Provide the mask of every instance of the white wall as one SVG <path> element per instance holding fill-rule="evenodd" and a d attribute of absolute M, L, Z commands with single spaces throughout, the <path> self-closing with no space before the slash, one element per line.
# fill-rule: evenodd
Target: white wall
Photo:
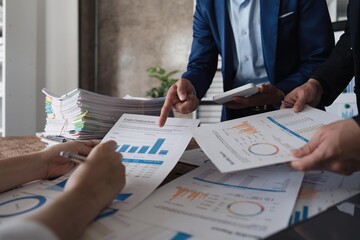
<path fill-rule="evenodd" d="M 3 39 L 4 43 L 4 60 L 1 67 L 3 71 L 3 87 L 4 93 L 2 101 L 4 103 L 0 107 L 0 111 L 3 111 L 1 122 L 2 122 L 3 132 L 4 136 L 11 136 L 30 135 L 35 133 L 36 129 L 36 44 L 37 30 L 36 19 L 37 13 L 35 4 L 36 0 L 7 0 L 3 2 L 5 7 L 4 18 L 4 35 Z"/>
<path fill-rule="evenodd" d="M 78 1 L 72 0 L 37 0 L 38 15 L 37 16 L 38 33 L 37 46 L 37 75 L 38 79 L 37 88 L 37 131 L 43 131 L 45 122 L 44 103 L 45 95 L 41 93 L 41 89 L 45 87 L 55 94 L 61 95 L 73 89 L 78 87 L 78 61 L 79 57 L 78 50 L 78 45 L 79 41 L 78 34 Z"/>
<path fill-rule="evenodd" d="M 55 93 L 62 94 L 78 86 L 78 58 L 79 60 L 78 51 L 78 1 L 72 0 L 63 0 L 59 1 L 53 0 L 46 0 L 46 27 L 45 25 L 46 32 L 46 60 L 47 64 L 46 71 L 46 79 L 48 88 Z"/>

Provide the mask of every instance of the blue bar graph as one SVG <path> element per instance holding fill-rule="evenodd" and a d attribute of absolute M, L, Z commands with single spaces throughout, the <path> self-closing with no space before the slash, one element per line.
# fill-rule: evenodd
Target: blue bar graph
<path fill-rule="evenodd" d="M 120 149 L 119 151 L 122 153 L 126 151 L 130 146 L 131 145 L 123 145 Z"/>
<path fill-rule="evenodd" d="M 303 207 L 302 220 L 304 220 L 308 219 L 308 206 L 304 205 L 306 206 Z"/>
<path fill-rule="evenodd" d="M 165 139 L 161 138 L 159 138 L 155 143 L 153 147 L 150 149 L 149 154 L 156 154 L 158 150 L 159 150 L 163 143 L 164 143 Z"/>
<path fill-rule="evenodd" d="M 146 152 L 149 148 L 149 146 L 142 146 L 138 153 L 142 153 L 140 154 L 146 153 Z"/>
<path fill-rule="evenodd" d="M 130 153 L 149 154 L 153 155 L 156 154 L 163 155 L 167 155 L 169 150 L 161 149 L 160 149 L 165 141 L 165 139 L 164 138 L 160 138 L 158 139 L 157 139 L 153 146 L 146 145 L 140 146 L 133 146 L 129 144 L 119 145 L 117 145 L 116 150 L 117 152 L 126 153 L 124 152 Z"/>
<path fill-rule="evenodd" d="M 352 118 L 354 115 L 354 111 L 352 108 L 351 111 L 345 110 L 341 113 L 343 119 L 345 119 Z"/>
<path fill-rule="evenodd" d="M 298 222 L 302 221 L 307 220 L 309 216 L 308 215 L 309 209 L 307 205 L 304 205 L 302 211 L 295 211 L 295 214 L 292 215 L 289 222 L 289 225 L 298 223 Z"/>
<path fill-rule="evenodd" d="M 132 146 L 128 152 L 131 153 L 135 153 L 139 147 L 137 146 L 133 146 L 133 148 Z"/>
<path fill-rule="evenodd" d="M 162 155 L 166 155 L 168 152 L 168 150 L 160 150 L 159 154 Z"/>
<path fill-rule="evenodd" d="M 295 214 L 294 223 L 298 223 L 300 220 L 300 212 L 299 211 L 295 211 Z"/>

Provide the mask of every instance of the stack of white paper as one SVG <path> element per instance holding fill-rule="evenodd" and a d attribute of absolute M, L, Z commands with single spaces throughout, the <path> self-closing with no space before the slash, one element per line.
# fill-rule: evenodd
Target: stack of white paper
<path fill-rule="evenodd" d="M 162 106 L 164 102 L 164 98 L 156 98 L 150 99 L 126 97 L 122 98 L 103 95 L 81 89 L 76 89 L 59 97 L 52 94 L 46 89 L 43 89 L 43 93 L 46 95 L 45 106 L 45 110 L 47 115 L 44 133 L 45 136 L 53 135 L 57 136 L 59 135 L 67 138 L 78 139 L 83 139 L 102 138 L 111 128 L 121 116 L 125 113 L 159 116 Z"/>

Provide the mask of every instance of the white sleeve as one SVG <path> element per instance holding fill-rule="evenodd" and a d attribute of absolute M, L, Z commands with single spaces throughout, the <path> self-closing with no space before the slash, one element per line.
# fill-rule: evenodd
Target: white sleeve
<path fill-rule="evenodd" d="M 52 231 L 42 224 L 34 221 L 23 220 L 10 221 L 0 226 L 0 240 L 16 239 L 17 240 L 33 239 L 40 240 L 57 240 L 58 238 Z"/>

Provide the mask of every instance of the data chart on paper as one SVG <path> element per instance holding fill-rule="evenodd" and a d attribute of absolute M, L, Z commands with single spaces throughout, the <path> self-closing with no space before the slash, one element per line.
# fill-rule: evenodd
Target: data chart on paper
<path fill-rule="evenodd" d="M 140 115 L 124 114 L 104 138 L 103 141 L 114 140 L 117 144 L 115 151 L 121 153 L 123 158 L 122 161 L 126 168 L 126 185 L 119 198 L 119 202 L 114 205 L 125 210 L 132 208 L 150 194 L 163 180 L 173 168 L 181 156 L 188 144 L 192 136 L 190 129 L 198 125 L 198 120 L 188 119 L 179 119 L 169 118 L 163 128 L 158 127 L 158 117 Z"/>
<path fill-rule="evenodd" d="M 317 130 L 329 122 L 337 120 L 338 117 L 316 109 L 308 108 L 300 113 L 295 113 L 290 109 L 285 109 L 224 122 L 194 129 L 194 136 L 197 142 L 209 158 L 218 168 L 222 172 L 228 172 L 249 169 L 293 160 L 291 151 L 300 147 L 308 142 Z"/>
<path fill-rule="evenodd" d="M 166 160 L 166 156 L 170 150 L 174 148 L 174 139 L 164 138 L 157 138 L 153 136 L 143 136 L 141 139 L 131 142 L 131 138 L 128 136 L 124 136 L 124 139 L 119 141 L 124 142 L 124 143 L 117 146 L 116 151 L 122 153 L 123 157 L 122 161 L 126 168 L 127 175 L 136 178 L 150 178 L 159 170 Z"/>
<path fill-rule="evenodd" d="M 43 196 L 27 194 L 20 189 L 16 189 L 5 193 L 1 194 L 0 199 L 0 225 L 9 220 L 17 217 L 24 216 L 30 214 L 39 209 L 44 205 L 53 200 L 49 199 Z"/>
<path fill-rule="evenodd" d="M 129 217 L 148 222 L 156 222 L 171 229 L 187 232 L 205 239 L 241 239 L 245 237 L 262 238 L 282 228 L 286 227 L 294 206 L 297 194 L 302 181 L 303 173 L 291 170 L 285 165 L 274 166 L 258 169 L 247 170 L 234 173 L 221 173 L 210 163 L 205 163 L 196 169 L 160 188 L 138 207 L 129 213 Z M 177 221 L 168 221 L 176 217 Z"/>

